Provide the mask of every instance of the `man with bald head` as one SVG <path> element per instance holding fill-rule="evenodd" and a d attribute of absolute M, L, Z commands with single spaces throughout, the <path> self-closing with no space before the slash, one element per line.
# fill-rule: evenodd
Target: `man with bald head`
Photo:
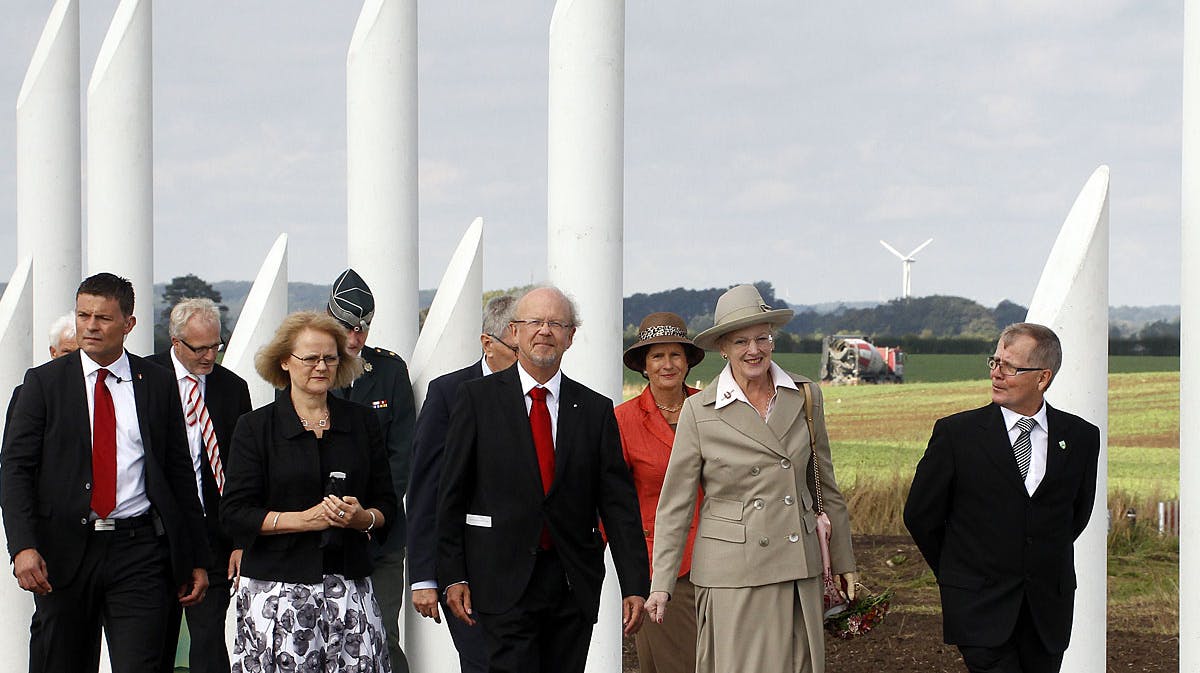
<path fill-rule="evenodd" d="M 648 563 L 636 494 L 622 454 L 612 401 L 561 374 L 560 365 L 581 320 L 571 300 L 556 287 L 541 287 L 528 292 L 517 304 L 506 334 L 517 347 L 517 366 L 461 385 L 450 420 L 438 504 L 438 581 L 452 615 L 468 624 L 481 623 L 487 638 L 492 673 L 583 672 L 592 628 L 597 618 L 604 572 L 604 530 L 615 562 L 623 598 L 623 623 L 626 636 L 640 629 L 648 581 Z"/>

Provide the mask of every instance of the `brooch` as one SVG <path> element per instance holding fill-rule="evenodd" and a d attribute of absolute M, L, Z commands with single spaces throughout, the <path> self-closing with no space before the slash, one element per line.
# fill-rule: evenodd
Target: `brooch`
<path fill-rule="evenodd" d="M 364 372 L 371 372 L 373 368 L 371 362 L 367 361 L 364 360 L 363 364 L 363 368 Z"/>
<path fill-rule="evenodd" d="M 1059 447 L 1060 449 L 1065 451 L 1067 448 L 1067 444 L 1065 440 L 1060 440 L 1059 443 Z"/>

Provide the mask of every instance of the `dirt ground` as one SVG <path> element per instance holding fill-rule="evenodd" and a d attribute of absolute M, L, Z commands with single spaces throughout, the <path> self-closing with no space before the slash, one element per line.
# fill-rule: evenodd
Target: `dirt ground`
<path fill-rule="evenodd" d="M 898 536 L 855 536 L 854 545 L 863 583 L 875 589 L 893 588 L 896 594 L 891 610 L 885 621 L 869 634 L 852 640 L 826 639 L 827 670 L 831 673 L 962 673 L 965 669 L 956 648 L 941 642 L 941 618 L 936 590 L 921 579 L 927 568 L 910 538 Z M 1115 624 L 1110 618 L 1107 647 L 1108 672 L 1171 673 L 1178 671 L 1178 639 L 1133 630 L 1134 624 Z M 631 639 L 627 639 L 624 650 L 624 672 L 638 672 L 637 659 Z"/>

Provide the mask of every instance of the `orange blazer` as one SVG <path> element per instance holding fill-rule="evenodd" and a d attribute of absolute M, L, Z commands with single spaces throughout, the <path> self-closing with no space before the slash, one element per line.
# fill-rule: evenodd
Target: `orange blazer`
<path fill-rule="evenodd" d="M 638 497 L 648 553 L 653 559 L 654 520 L 675 434 L 656 406 L 648 385 L 640 395 L 616 407 L 615 411 L 624 457 L 630 470 Z M 687 537 L 678 576 L 683 576 L 690 571 L 693 546 L 703 494 L 699 491 L 694 515 Z M 697 393 L 698 389 L 687 387 L 689 395 Z"/>

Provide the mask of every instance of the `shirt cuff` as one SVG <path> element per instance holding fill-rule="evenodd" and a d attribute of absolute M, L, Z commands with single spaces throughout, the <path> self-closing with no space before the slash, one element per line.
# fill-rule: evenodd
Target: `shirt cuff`
<path fill-rule="evenodd" d="M 429 589 L 437 589 L 437 582 L 432 580 L 423 581 L 415 582 L 411 584 L 411 590 L 413 591 Z"/>

